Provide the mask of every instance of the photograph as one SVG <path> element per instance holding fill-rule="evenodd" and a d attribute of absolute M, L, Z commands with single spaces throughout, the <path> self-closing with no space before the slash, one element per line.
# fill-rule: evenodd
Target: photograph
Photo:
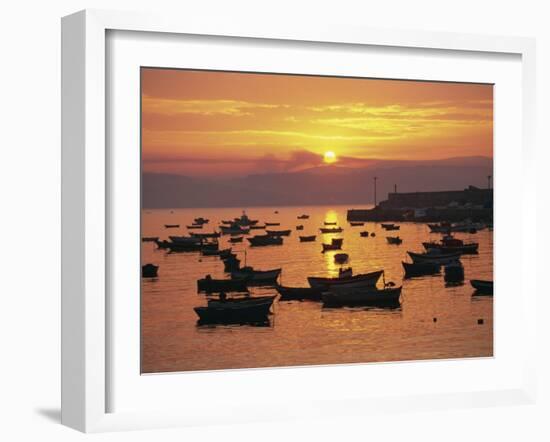
<path fill-rule="evenodd" d="M 141 264 L 140 323 L 141 374 L 159 373 L 493 357 L 493 126 L 494 84 L 260 72 L 140 67 L 141 170 Z"/>

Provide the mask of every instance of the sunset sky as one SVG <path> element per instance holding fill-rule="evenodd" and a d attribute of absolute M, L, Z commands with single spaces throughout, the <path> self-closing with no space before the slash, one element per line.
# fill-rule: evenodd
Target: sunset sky
<path fill-rule="evenodd" d="M 143 171 L 194 176 L 236 176 L 258 173 L 295 171 L 327 164 L 349 167 L 365 167 L 377 160 L 429 160 L 469 156 L 492 156 L 493 89 L 491 85 L 462 84 L 302 76 L 154 69 L 142 68 L 142 145 Z"/>

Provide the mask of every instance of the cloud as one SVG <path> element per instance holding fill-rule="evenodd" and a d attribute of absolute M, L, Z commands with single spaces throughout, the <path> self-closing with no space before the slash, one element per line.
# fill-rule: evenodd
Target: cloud
<path fill-rule="evenodd" d="M 214 100 L 183 100 L 164 98 L 159 98 L 143 95 L 142 98 L 142 105 L 143 113 L 156 114 L 171 116 L 181 114 L 194 114 L 206 116 L 222 115 L 229 116 L 245 116 L 252 115 L 252 110 L 257 109 L 272 109 L 286 106 L 245 101 L 220 99 Z"/>

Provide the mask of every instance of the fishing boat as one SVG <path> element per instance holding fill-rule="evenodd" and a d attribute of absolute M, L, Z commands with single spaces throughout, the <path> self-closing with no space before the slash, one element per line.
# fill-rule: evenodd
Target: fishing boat
<path fill-rule="evenodd" d="M 424 242 L 422 243 L 424 247 L 427 251 L 434 249 L 440 250 L 443 253 L 447 253 L 458 252 L 462 254 L 476 254 L 478 251 L 479 243 L 465 243 L 461 240 L 454 237 L 450 235 L 446 235 L 438 242 Z"/>
<path fill-rule="evenodd" d="M 220 229 L 222 234 L 238 235 L 240 234 L 244 235 L 249 233 L 250 229 L 249 227 L 243 227 L 239 225 L 236 223 L 232 223 L 230 226 L 220 225 Z"/>
<path fill-rule="evenodd" d="M 446 283 L 461 283 L 464 279 L 464 268 L 461 262 L 457 260 L 449 263 L 445 265 L 444 270 L 444 279 Z"/>
<path fill-rule="evenodd" d="M 199 217 L 194 219 L 194 224 L 205 224 L 209 223 L 209 219 L 201 218 L 203 217 Z"/>
<path fill-rule="evenodd" d="M 391 231 L 400 230 L 400 226 L 396 225 L 388 225 L 388 226 L 384 228 L 387 231 Z"/>
<path fill-rule="evenodd" d="M 202 233 L 190 232 L 190 236 L 192 237 L 201 238 L 218 238 L 222 235 L 221 234 L 220 232 Z"/>
<path fill-rule="evenodd" d="M 231 324 L 262 323 L 267 321 L 273 301 L 274 297 L 256 298 L 233 300 L 210 301 L 206 307 L 195 307 L 194 310 L 199 318 L 199 324 Z"/>
<path fill-rule="evenodd" d="M 280 226 L 280 222 L 265 222 L 265 226 Z"/>
<path fill-rule="evenodd" d="M 440 272 L 441 266 L 440 264 L 432 262 L 424 262 L 412 263 L 402 262 L 403 267 L 405 271 L 405 278 L 410 278 L 410 277 L 430 275 L 436 274 Z"/>
<path fill-rule="evenodd" d="M 281 268 L 270 270 L 256 270 L 252 267 L 248 266 L 235 271 L 231 272 L 231 278 L 238 280 L 245 280 L 247 284 L 275 284 L 281 273 Z"/>
<path fill-rule="evenodd" d="M 250 243 L 251 246 L 255 247 L 259 246 L 282 245 L 283 243 L 283 237 L 279 236 L 275 236 L 267 234 L 268 235 L 258 235 L 247 239 Z"/>
<path fill-rule="evenodd" d="M 339 244 L 335 244 L 329 243 L 331 244 L 323 243 L 322 246 L 322 251 L 323 253 L 327 251 L 334 250 L 341 250 L 342 246 Z"/>
<path fill-rule="evenodd" d="M 395 226 L 393 223 L 381 223 L 381 227 L 384 229 L 390 229 Z"/>
<path fill-rule="evenodd" d="M 193 224 L 191 225 L 187 225 L 186 228 L 189 229 L 201 229 L 203 228 L 203 224 Z"/>
<path fill-rule="evenodd" d="M 361 237 L 367 237 L 369 236 L 369 232 L 367 231 L 361 231 L 360 234 Z"/>
<path fill-rule="evenodd" d="M 159 266 L 154 265 L 154 264 L 149 263 L 142 266 L 142 277 L 145 278 L 153 278 L 157 277 L 158 273 Z"/>
<path fill-rule="evenodd" d="M 402 243 L 404 241 L 398 236 L 396 237 L 386 237 L 388 244 L 393 244 L 398 245 Z"/>
<path fill-rule="evenodd" d="M 319 301 L 321 297 L 322 290 L 320 289 L 308 287 L 288 287 L 279 285 L 275 288 L 281 296 L 281 300 L 285 301 L 292 300 L 306 300 Z"/>
<path fill-rule="evenodd" d="M 335 278 L 325 277 L 308 277 L 307 279 L 310 287 L 315 288 L 327 289 L 334 286 L 350 287 L 374 287 L 382 275 L 384 270 L 377 271 L 364 274 L 359 274 L 354 276 L 346 274 Z"/>
<path fill-rule="evenodd" d="M 350 222 L 349 224 L 352 226 L 364 226 L 365 223 L 363 222 Z"/>
<path fill-rule="evenodd" d="M 333 228 L 320 228 L 321 233 L 325 234 L 334 233 L 340 233 L 344 230 L 340 227 L 337 227 Z"/>
<path fill-rule="evenodd" d="M 303 230 L 304 228 L 304 226 L 302 225 L 297 225 L 296 228 L 296 230 Z"/>
<path fill-rule="evenodd" d="M 187 252 L 202 251 L 205 246 L 204 244 L 200 243 L 189 243 L 173 242 L 173 241 L 168 243 L 166 248 L 170 250 L 170 252 Z"/>
<path fill-rule="evenodd" d="M 324 221 L 324 225 L 327 226 L 332 226 L 337 225 L 337 222 L 334 222 Z"/>
<path fill-rule="evenodd" d="M 155 242 L 159 240 L 159 237 L 142 237 L 142 242 Z"/>
<path fill-rule="evenodd" d="M 316 235 L 311 235 L 309 236 L 299 236 L 300 243 L 301 242 L 314 242 L 316 239 Z"/>
<path fill-rule="evenodd" d="M 464 222 L 456 223 L 442 222 L 438 224 L 428 224 L 431 233 L 444 233 L 449 234 L 452 232 L 458 232 L 475 233 L 479 230 L 481 230 L 487 226 L 481 223 Z"/>
<path fill-rule="evenodd" d="M 253 230 L 258 230 L 265 229 L 266 227 L 266 225 L 254 225 L 250 226 L 250 229 Z"/>
<path fill-rule="evenodd" d="M 243 237 L 241 236 L 239 237 L 231 237 L 229 240 L 229 242 L 234 243 L 239 243 L 243 242 Z"/>
<path fill-rule="evenodd" d="M 213 279 L 210 274 L 206 276 L 206 277 L 197 281 L 198 292 L 205 292 L 209 293 L 218 292 L 246 292 L 247 290 L 246 281 L 242 279 Z"/>
<path fill-rule="evenodd" d="M 325 307 L 356 306 L 389 307 L 399 307 L 400 303 L 399 300 L 401 293 L 402 287 L 390 287 L 382 289 L 378 289 L 374 287 L 363 288 L 341 289 L 337 291 L 330 290 L 322 293 L 321 298 Z"/>
<path fill-rule="evenodd" d="M 272 236 L 288 236 L 291 234 L 291 230 L 289 229 L 287 230 L 266 230 L 266 234 Z"/>
<path fill-rule="evenodd" d="M 461 254 L 456 252 L 450 253 L 442 253 L 437 250 L 432 250 L 427 253 L 416 253 L 408 251 L 408 255 L 410 256 L 414 263 L 423 262 L 430 262 L 437 263 L 443 265 L 455 261 L 459 259 Z"/>
<path fill-rule="evenodd" d="M 240 218 L 234 218 L 234 223 L 242 227 L 248 227 L 252 225 L 258 224 L 258 220 L 253 220 L 248 217 L 245 212 L 244 210 Z"/>
<path fill-rule="evenodd" d="M 470 283 L 475 290 L 476 290 L 475 294 L 482 294 L 493 295 L 493 281 L 485 280 L 470 280 Z"/>
<path fill-rule="evenodd" d="M 309 219 L 309 215 L 305 214 L 301 214 L 303 215 L 297 216 L 297 219 Z"/>
<path fill-rule="evenodd" d="M 178 224 L 166 224 L 163 226 L 167 229 L 172 228 L 178 228 L 181 226 Z"/>
<path fill-rule="evenodd" d="M 347 262 L 349 258 L 349 255 L 345 253 L 338 253 L 334 255 L 334 262 L 337 264 L 343 264 Z"/>

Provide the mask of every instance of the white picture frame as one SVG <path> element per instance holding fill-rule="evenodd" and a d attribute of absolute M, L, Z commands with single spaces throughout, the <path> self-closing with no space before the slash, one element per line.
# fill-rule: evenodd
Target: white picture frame
<path fill-rule="evenodd" d="M 62 25 L 62 333 L 62 424 L 87 432 L 207 424 L 208 418 L 199 414 L 190 417 L 183 412 L 108 412 L 107 396 L 110 388 L 107 366 L 111 357 L 107 336 L 110 312 L 107 296 L 109 258 L 106 245 L 110 240 L 107 225 L 110 203 L 107 168 L 106 129 L 108 86 L 106 82 L 106 35 L 108 31 L 132 31 L 309 42 L 408 48 L 419 48 L 486 53 L 514 54 L 521 57 L 522 87 L 522 129 L 521 152 L 523 163 L 524 189 L 534 189 L 534 174 L 528 174 L 534 162 L 535 54 L 535 40 L 524 38 L 350 28 L 345 26 L 308 25 L 297 27 L 280 27 L 274 24 L 243 22 L 220 23 L 192 17 L 185 20 L 176 17 L 93 10 L 86 10 L 63 18 Z M 239 422 L 294 417 L 328 416 L 337 403 L 339 414 L 365 414 L 382 408 L 386 411 L 495 405 L 505 403 L 533 403 L 536 394 L 535 365 L 535 324 L 523 318 L 521 324 L 533 339 L 526 344 L 525 369 L 522 385 L 518 387 L 454 394 L 443 391 L 437 394 L 396 397 L 361 398 L 318 401 L 309 410 L 283 410 L 277 407 L 240 418 Z M 526 280 L 522 285 L 522 318 L 535 317 L 536 303 L 535 280 Z M 522 190 L 522 220 L 535 219 L 535 193 Z M 534 241 L 529 239 L 534 235 L 525 224 L 520 227 L 522 238 L 522 258 L 533 253 Z"/>

